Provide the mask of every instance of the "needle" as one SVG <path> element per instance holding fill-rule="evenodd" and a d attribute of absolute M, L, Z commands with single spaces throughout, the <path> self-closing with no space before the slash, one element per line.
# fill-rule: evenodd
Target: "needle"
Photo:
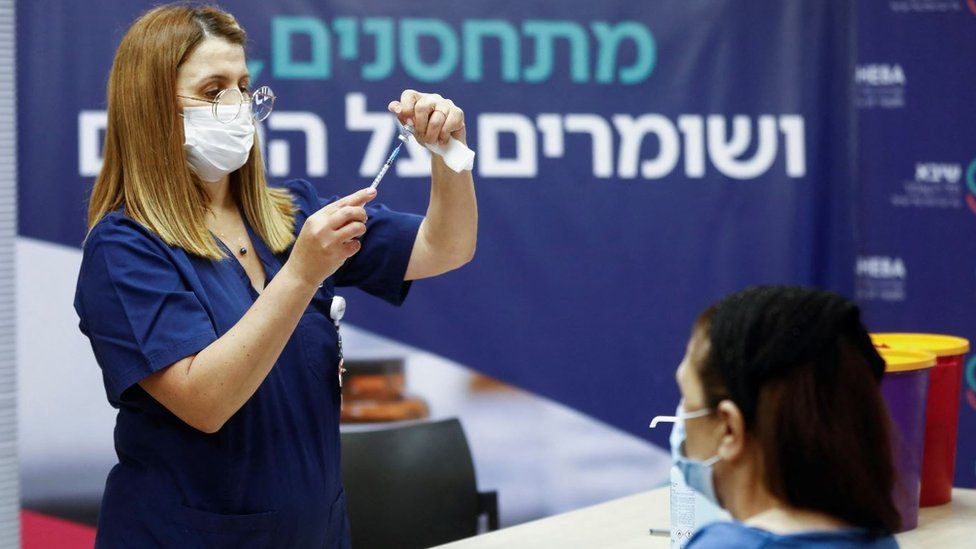
<path fill-rule="evenodd" d="M 397 137 L 401 141 L 392 152 L 387 160 L 371 184 L 369 188 L 376 189 L 398 155 L 404 143 L 406 143 L 406 139 L 402 134 Z"/>

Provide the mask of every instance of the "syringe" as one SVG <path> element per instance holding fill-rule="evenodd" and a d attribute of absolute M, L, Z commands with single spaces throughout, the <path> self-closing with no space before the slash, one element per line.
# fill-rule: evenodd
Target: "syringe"
<path fill-rule="evenodd" d="M 398 137 L 400 142 L 391 154 L 371 184 L 369 188 L 376 189 L 398 155 L 399 152 L 403 145 L 407 140 L 402 132 Z"/>

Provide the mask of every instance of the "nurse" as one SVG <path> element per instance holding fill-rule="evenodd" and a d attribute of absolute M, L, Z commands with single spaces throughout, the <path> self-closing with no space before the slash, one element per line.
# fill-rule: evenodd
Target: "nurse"
<path fill-rule="evenodd" d="M 432 160 L 432 191 L 426 217 L 398 213 L 370 203 L 376 192 L 366 189 L 342 198 L 321 199 L 308 182 L 266 183 L 254 124 L 268 115 L 276 99 L 268 88 L 252 90 L 245 61 L 245 33 L 231 15 L 216 8 L 169 5 L 151 10 L 132 25 L 119 46 L 109 79 L 105 162 L 90 197 L 88 233 L 74 303 L 83 333 L 90 339 L 111 405 L 118 408 L 115 442 L 119 462 L 108 475 L 98 526 L 98 547 L 348 547 L 350 543 L 340 471 L 339 429 L 340 361 L 337 330 L 330 315 L 336 287 L 353 286 L 398 306 L 404 300 L 412 280 L 435 276 L 469 263 L 475 251 L 477 212 L 471 173 L 453 173 L 436 155 Z M 449 99 L 408 90 L 388 106 L 404 123 L 413 122 L 420 142 L 465 141 L 464 114 Z"/>

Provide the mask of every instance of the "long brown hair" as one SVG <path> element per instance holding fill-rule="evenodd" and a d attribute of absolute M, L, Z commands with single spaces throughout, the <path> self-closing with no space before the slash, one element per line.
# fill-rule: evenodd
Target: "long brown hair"
<path fill-rule="evenodd" d="M 195 255 L 213 259 L 226 257 L 205 224 L 209 198 L 202 183 L 189 169 L 183 147 L 184 135 L 176 93 L 177 70 L 206 37 L 220 37 L 243 47 L 247 36 L 231 14 L 214 7 L 171 4 L 152 9 L 133 23 L 122 40 L 115 55 L 108 86 L 108 121 L 104 150 L 104 164 L 92 190 L 88 214 L 89 231 L 106 214 L 124 205 L 127 215 L 150 229 L 169 245 L 177 246 Z M 276 254 L 283 251 L 294 241 L 293 227 L 295 208 L 290 194 L 285 189 L 267 188 L 259 144 L 256 138 L 247 163 L 229 177 L 230 190 L 253 228 Z"/>
<path fill-rule="evenodd" d="M 874 348 L 856 305 L 833 293 L 797 287 L 760 287 L 733 294 L 704 312 L 696 323 L 695 332 L 708 337 L 710 344 L 707 356 L 697 368 L 703 384 L 708 406 L 715 408 L 721 400 L 732 400 L 742 412 L 748 435 L 758 443 L 762 478 L 769 493 L 797 508 L 817 510 L 854 525 L 880 533 L 897 532 L 901 521 L 892 497 L 896 480 L 891 451 L 889 416 L 879 387 L 885 364 Z"/>

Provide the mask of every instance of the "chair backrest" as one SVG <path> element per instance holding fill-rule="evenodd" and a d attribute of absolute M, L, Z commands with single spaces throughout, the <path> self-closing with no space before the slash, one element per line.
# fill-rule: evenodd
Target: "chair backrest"
<path fill-rule="evenodd" d="M 473 460 L 461 425 L 457 418 L 377 430 L 342 432 L 342 474 L 345 487 L 353 547 L 357 549 L 430 547 L 477 534 L 478 514 L 478 497 Z"/>

